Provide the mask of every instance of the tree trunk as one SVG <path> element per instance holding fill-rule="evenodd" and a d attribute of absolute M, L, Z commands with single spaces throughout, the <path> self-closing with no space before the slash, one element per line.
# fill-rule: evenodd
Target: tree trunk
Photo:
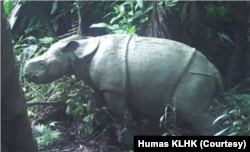
<path fill-rule="evenodd" d="M 194 20 L 190 22 L 190 26 L 188 27 L 190 32 L 190 45 L 197 48 L 198 50 L 202 50 L 204 48 L 205 44 L 205 20 L 204 16 L 206 16 L 206 12 L 205 5 L 206 7 L 209 3 L 209 1 L 196 1 L 195 3 L 197 7 L 197 18 Z"/>
<path fill-rule="evenodd" d="M 161 9 L 158 9 L 158 1 L 153 1 L 153 10 L 151 14 L 150 15 L 149 19 L 148 24 L 147 23 L 139 33 L 140 36 L 153 37 L 159 38 L 163 38 L 172 39 L 172 37 L 169 32 L 166 22 L 167 17 L 166 14 L 165 10 Z"/>
<path fill-rule="evenodd" d="M 248 52 L 247 52 L 249 48 L 248 49 L 247 34 L 247 30 L 248 26 L 247 21 L 249 13 L 249 6 L 248 6 L 246 1 L 238 1 L 240 2 L 236 2 L 235 19 L 234 18 L 235 24 L 234 43 L 235 47 L 234 48 L 234 53 L 232 59 L 231 64 L 228 71 L 227 78 L 227 82 L 229 83 L 228 87 L 230 87 L 230 85 L 234 85 L 239 83 L 240 82 L 242 77 L 244 77 L 244 73 L 246 73 L 246 67 L 247 65 L 245 57 L 246 56 Z"/>
<path fill-rule="evenodd" d="M 1 15 L 1 53 L 1 86 L 2 84 L 1 95 L 2 98 L 1 103 L 1 151 L 8 152 L 38 152 L 37 145 L 33 137 L 29 120 L 27 113 L 27 111 L 24 94 L 18 80 L 18 70 L 19 68 L 15 62 L 15 57 L 13 51 L 11 32 L 9 23 L 7 18 L 4 13 L 3 8 L 3 0 L 1 3 L 2 10 Z"/>

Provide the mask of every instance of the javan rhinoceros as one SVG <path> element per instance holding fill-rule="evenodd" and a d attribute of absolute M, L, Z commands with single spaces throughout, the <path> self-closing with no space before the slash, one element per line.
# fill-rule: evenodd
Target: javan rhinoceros
<path fill-rule="evenodd" d="M 60 41 L 52 45 L 47 52 L 40 56 L 27 61 L 24 68 L 24 73 L 27 81 L 39 84 L 49 83 L 65 75 L 74 75 L 93 88 L 97 92 L 101 92 L 105 100 L 107 105 L 115 116 L 122 119 L 125 125 L 129 123 L 134 119 L 132 115 L 136 115 L 158 120 L 164 113 L 166 105 L 172 105 L 175 109 L 180 122 L 184 121 L 189 123 L 196 131 L 196 135 L 213 135 L 216 130 L 212 123 L 214 119 L 207 111 L 207 107 L 211 102 L 212 98 L 222 89 L 222 84 L 220 74 L 213 64 L 208 61 L 206 57 L 194 48 L 175 41 L 165 39 L 134 36 L 127 35 L 111 34 L 87 39 Z"/>

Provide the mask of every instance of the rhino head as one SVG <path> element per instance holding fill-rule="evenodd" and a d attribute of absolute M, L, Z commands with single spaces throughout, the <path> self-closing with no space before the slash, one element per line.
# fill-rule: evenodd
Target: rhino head
<path fill-rule="evenodd" d="M 25 63 L 23 71 L 25 79 L 29 82 L 32 82 L 38 84 L 42 84 L 51 83 L 51 82 L 64 76 L 70 75 L 74 74 L 74 65 L 73 63 L 77 60 L 82 59 L 96 50 L 98 43 L 97 39 L 85 39 L 83 40 L 78 40 L 60 41 L 52 45 L 51 46 L 43 55 L 33 58 L 29 60 Z"/>
<path fill-rule="evenodd" d="M 49 83 L 65 75 L 67 75 L 71 74 L 70 65 L 70 61 L 72 60 L 73 54 L 68 52 L 64 52 L 65 49 L 70 46 L 65 45 L 65 43 L 55 43 L 49 48 L 47 52 L 42 55 L 29 60 L 28 60 L 24 66 L 24 75 L 27 81 L 29 82 L 33 82 L 38 84 L 42 84 Z M 69 43 L 69 44 L 73 45 L 72 44 L 76 45 L 79 43 Z"/>

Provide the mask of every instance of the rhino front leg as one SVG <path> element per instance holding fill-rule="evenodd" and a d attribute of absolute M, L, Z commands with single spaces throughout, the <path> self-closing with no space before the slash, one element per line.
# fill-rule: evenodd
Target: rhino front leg
<path fill-rule="evenodd" d="M 94 114 L 93 121 L 95 126 L 96 125 L 99 129 L 103 129 L 107 127 L 112 121 L 112 119 L 109 114 L 105 109 L 106 106 L 107 108 L 106 102 L 104 98 L 103 93 L 99 91 L 96 91 L 91 97 L 88 102 L 87 108 L 87 112 L 90 114 Z"/>
<path fill-rule="evenodd" d="M 107 91 L 104 92 L 104 97 L 107 104 L 114 116 L 118 118 L 124 127 L 125 128 L 119 129 L 117 130 L 117 134 L 118 140 L 119 142 L 125 145 L 133 145 L 133 141 L 134 129 L 131 125 L 133 121 L 133 118 L 132 113 L 129 107 L 128 102 L 125 95 L 120 94 L 115 92 Z"/>

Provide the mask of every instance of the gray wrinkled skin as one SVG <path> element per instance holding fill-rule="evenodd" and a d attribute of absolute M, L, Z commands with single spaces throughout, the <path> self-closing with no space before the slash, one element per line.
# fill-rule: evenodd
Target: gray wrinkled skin
<path fill-rule="evenodd" d="M 198 135 L 214 135 L 216 126 L 212 126 L 213 118 L 206 110 L 217 92 L 221 91 L 222 87 L 220 75 L 217 69 L 209 62 L 205 56 L 193 48 L 181 43 L 165 39 L 140 37 L 136 37 L 127 35 L 117 35 L 108 35 L 82 40 L 66 41 L 54 43 L 45 54 L 27 61 L 24 68 L 24 72 L 27 80 L 38 84 L 49 83 L 65 75 L 74 75 L 88 84 L 96 91 L 100 91 L 103 95 L 104 99 L 114 115 L 123 120 L 123 124 L 129 124 L 133 119 L 132 114 L 144 117 L 158 120 L 164 114 L 164 110 L 167 104 L 175 107 L 177 114 L 179 120 L 190 124 L 194 129 Z"/>

